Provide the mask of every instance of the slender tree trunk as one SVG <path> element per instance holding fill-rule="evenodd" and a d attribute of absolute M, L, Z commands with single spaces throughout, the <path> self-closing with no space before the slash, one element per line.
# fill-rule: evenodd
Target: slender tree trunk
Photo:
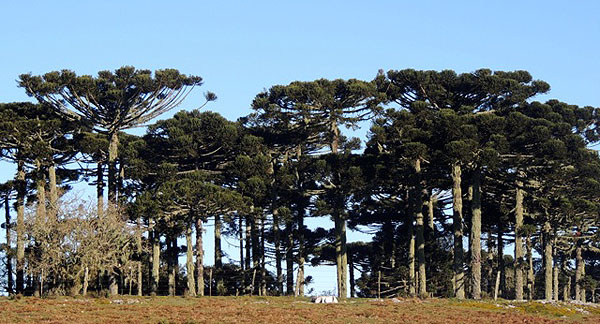
<path fill-rule="evenodd" d="M 253 277 L 254 278 L 257 271 L 259 271 L 261 257 L 260 252 L 260 240 L 259 233 L 256 222 L 256 214 L 253 213 L 253 217 L 251 219 L 251 227 L 252 259 Z M 254 279 L 253 279 L 251 287 L 252 287 L 252 295 L 256 287 Z M 256 293 L 260 293 L 260 289 L 257 289 Z"/>
<path fill-rule="evenodd" d="M 58 191 L 56 173 L 56 168 L 53 163 L 48 167 L 49 187 L 49 202 L 48 215 L 53 219 L 57 219 L 58 207 Z"/>
<path fill-rule="evenodd" d="M 266 267 L 265 244 L 265 230 L 264 221 L 265 219 L 264 214 L 262 218 L 261 216 L 260 225 L 260 229 L 261 243 L 260 247 L 261 263 L 261 283 L 260 288 L 261 290 L 260 295 L 262 296 L 266 296 L 267 294 L 266 283 Z"/>
<path fill-rule="evenodd" d="M 413 298 L 416 294 L 416 284 L 415 261 L 415 248 L 416 242 L 414 232 L 413 218 L 413 214 L 410 213 L 408 224 L 408 235 L 409 237 L 408 256 L 409 284 L 409 293 Z"/>
<path fill-rule="evenodd" d="M 16 294 L 24 294 L 24 276 L 25 254 L 25 235 L 24 212 L 24 203 L 26 192 L 26 185 L 24 165 L 24 161 L 19 160 L 17 166 L 17 179 L 16 183 L 17 193 L 16 205 L 17 211 L 17 222 L 16 226 L 17 242 L 16 261 L 17 259 L 16 270 Z"/>
<path fill-rule="evenodd" d="M 167 254 L 168 276 L 168 296 L 175 296 L 176 290 L 175 265 L 174 261 L 176 257 L 174 255 L 176 254 L 175 249 L 176 244 L 175 243 L 175 239 L 173 238 L 173 234 L 168 234 L 166 239 L 167 247 Z"/>
<path fill-rule="evenodd" d="M 499 221 L 498 225 L 497 242 L 497 252 L 498 252 L 497 256 L 498 270 L 500 274 L 500 293 L 499 291 L 501 297 L 505 297 L 506 287 L 506 268 L 504 258 L 504 230 L 501 223 Z"/>
<path fill-rule="evenodd" d="M 245 219 L 245 248 L 246 256 L 244 262 L 245 260 L 245 270 L 249 270 L 251 267 L 251 248 L 252 250 L 251 241 L 251 228 L 252 230 L 251 221 L 251 215 L 247 215 Z"/>
<path fill-rule="evenodd" d="M 293 224 L 291 219 L 286 224 L 287 243 L 286 252 L 286 291 L 287 295 L 294 295 L 294 266 L 293 249 L 294 243 L 293 228 Z"/>
<path fill-rule="evenodd" d="M 109 207 L 117 207 L 117 178 L 118 172 L 117 168 L 118 148 L 119 143 L 118 132 L 116 131 L 109 134 L 108 174 L 108 197 Z"/>
<path fill-rule="evenodd" d="M 584 264 L 582 256 L 582 253 L 581 240 L 578 240 L 576 244 L 577 244 L 576 251 L 576 260 L 575 283 L 575 300 L 578 301 L 583 301 L 581 291 L 582 289 L 581 284 L 581 280 L 583 276 L 583 272 L 582 269 L 584 268 Z"/>
<path fill-rule="evenodd" d="M 36 221 L 45 223 L 47 221 L 46 196 L 46 179 L 44 171 L 40 160 L 36 159 L 36 197 L 37 201 L 36 208 Z M 38 274 L 32 274 L 33 278 L 33 284 L 34 296 L 38 297 L 40 296 L 39 281 L 40 280 Z M 35 245 L 38 246 L 40 242 L 34 242 Z M 38 258 L 37 254 L 33 258 Z"/>
<path fill-rule="evenodd" d="M 355 286 L 354 267 L 352 251 L 350 249 L 348 252 L 349 276 L 350 280 L 350 297 L 353 298 L 355 297 Z"/>
<path fill-rule="evenodd" d="M 215 264 L 214 262 L 215 274 L 215 279 L 217 290 L 217 294 L 221 295 L 224 289 L 222 268 L 223 270 L 222 258 L 221 233 L 222 225 L 220 215 L 215 215 L 214 238 L 214 256 Z"/>
<path fill-rule="evenodd" d="M 214 236 L 214 243 L 215 247 L 214 250 L 215 269 L 218 273 L 221 270 L 222 266 L 222 259 L 221 236 L 221 222 L 219 214 L 215 215 Z"/>
<path fill-rule="evenodd" d="M 9 295 L 15 294 L 13 289 L 14 285 L 12 273 L 13 269 L 12 261 L 11 240 L 11 233 L 10 226 L 11 222 L 10 209 L 10 191 L 7 191 L 5 197 L 4 203 L 5 213 L 5 220 L 6 228 L 5 226 L 6 248 L 6 256 L 7 290 Z"/>
<path fill-rule="evenodd" d="M 471 211 L 472 215 L 471 226 L 471 237 L 470 242 L 471 244 L 470 248 L 471 252 L 471 273 L 472 295 L 474 299 L 481 299 L 481 266 L 482 268 L 481 259 L 481 202 L 480 179 L 480 170 L 478 169 L 473 173 L 472 182 L 473 194 L 471 204 Z"/>
<path fill-rule="evenodd" d="M 104 200 L 103 196 L 104 190 L 104 172 L 103 168 L 104 168 L 102 161 L 98 161 L 97 166 L 97 181 L 96 185 L 97 193 L 97 208 L 98 218 L 103 217 L 104 211 Z"/>
<path fill-rule="evenodd" d="M 297 286 L 297 290 L 295 293 L 296 296 L 304 296 L 304 287 L 305 283 L 304 268 L 305 259 L 304 224 L 304 220 L 305 206 L 304 201 L 298 208 L 298 236 L 298 261 Z"/>
<path fill-rule="evenodd" d="M 551 301 L 553 296 L 552 293 L 553 283 L 552 279 L 553 273 L 553 255 L 552 243 L 550 235 L 551 231 L 551 225 L 547 220 L 544 225 L 544 233 L 543 231 L 544 239 L 544 253 L 545 285 L 545 300 Z"/>
<path fill-rule="evenodd" d="M 84 297 L 87 296 L 87 292 L 89 284 L 89 270 L 88 266 L 85 266 L 84 269 L 84 276 L 83 285 L 82 294 Z"/>
<path fill-rule="evenodd" d="M 283 292 L 283 277 L 282 268 L 281 261 L 282 263 L 281 250 L 280 236 L 279 221 L 279 217 L 277 208 L 274 204 L 272 213 L 273 217 L 273 232 L 274 238 L 275 256 L 276 270 L 277 294 L 282 296 Z"/>
<path fill-rule="evenodd" d="M 138 260 L 136 273 L 137 275 L 137 295 L 142 297 L 143 293 L 143 289 L 142 264 L 143 257 L 142 238 L 142 222 L 141 215 L 138 215 L 136 220 L 137 226 L 136 238 L 137 262 Z"/>
<path fill-rule="evenodd" d="M 432 191 L 430 195 L 429 194 L 429 199 L 427 203 L 428 207 L 428 225 L 430 233 L 433 235 L 435 231 L 434 218 L 434 209 L 435 199 Z"/>
<path fill-rule="evenodd" d="M 203 235 L 203 225 L 202 218 L 198 217 L 196 221 L 196 251 L 195 249 L 196 257 L 196 272 L 197 280 L 196 278 L 197 290 L 197 294 L 200 296 L 204 296 L 204 272 L 203 259 L 204 255 L 202 233 Z"/>
<path fill-rule="evenodd" d="M 566 302 L 570 301 L 571 297 L 570 298 L 571 280 L 571 276 L 567 276 L 567 281 L 564 286 L 563 289 L 563 300 Z"/>
<path fill-rule="evenodd" d="M 492 296 L 494 292 L 494 278 L 493 274 L 494 266 L 494 244 L 491 225 L 487 235 L 487 265 L 488 263 L 487 278 L 488 282 L 487 287 L 488 296 Z"/>
<path fill-rule="evenodd" d="M 559 301 L 559 271 L 558 266 L 556 263 L 553 269 L 553 296 L 554 301 Z"/>
<path fill-rule="evenodd" d="M 152 274 L 151 292 L 154 296 L 158 293 L 159 283 L 160 255 L 160 234 L 157 229 L 153 229 L 152 250 Z M 156 223 L 153 224 L 156 226 Z"/>
<path fill-rule="evenodd" d="M 195 271 L 194 266 L 193 246 L 192 239 L 192 224 L 186 229 L 186 243 L 187 247 L 186 256 L 187 285 L 188 291 L 188 295 L 193 297 L 196 296 L 196 286 L 194 278 Z"/>
<path fill-rule="evenodd" d="M 245 269 L 244 256 L 244 240 L 243 235 L 244 231 L 243 222 L 243 217 L 240 216 L 238 220 L 239 234 L 239 240 L 240 266 L 240 267 L 243 273 Z"/>
<path fill-rule="evenodd" d="M 347 288 L 346 284 L 347 278 L 347 266 L 346 225 L 346 221 L 341 215 L 340 211 L 336 211 L 334 215 L 335 229 L 336 238 L 335 243 L 336 260 L 337 276 L 338 298 L 343 299 L 347 298 Z"/>
<path fill-rule="evenodd" d="M 454 293 L 456 298 L 461 299 L 465 298 L 464 286 L 463 251 L 463 232 L 462 199 L 461 176 L 461 168 L 459 164 L 455 163 L 452 166 L 452 170 L 451 174 L 453 182 L 453 188 L 452 192 L 453 200 L 453 223 L 454 245 L 454 260 L 453 264 L 454 278 L 454 285 L 455 289 Z"/>
<path fill-rule="evenodd" d="M 533 260 L 532 247 L 531 236 L 528 234 L 526 238 L 526 250 L 528 263 L 527 276 L 528 298 L 529 300 L 533 300 L 534 296 L 535 283 L 535 279 L 533 265 Z"/>
<path fill-rule="evenodd" d="M 423 209 L 424 205 L 423 198 L 423 191 L 421 181 L 421 160 L 416 158 L 414 167 L 416 176 L 415 189 L 416 196 L 415 197 L 415 202 L 416 240 L 416 244 L 418 276 L 418 293 L 419 297 L 427 297 L 425 255 L 424 228 L 424 220 Z"/>
<path fill-rule="evenodd" d="M 523 279 L 523 244 L 522 237 L 523 215 L 523 196 L 522 181 L 518 180 L 516 183 L 516 194 L 515 201 L 516 199 L 515 212 L 515 246 L 514 250 L 515 262 L 515 298 L 518 300 L 524 300 L 523 287 L 524 286 Z"/>

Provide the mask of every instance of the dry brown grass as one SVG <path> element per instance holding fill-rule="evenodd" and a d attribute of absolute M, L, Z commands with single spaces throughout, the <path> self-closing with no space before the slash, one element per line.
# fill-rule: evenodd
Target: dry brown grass
<path fill-rule="evenodd" d="M 600 308 L 587 306 L 556 304 L 498 302 L 488 301 L 462 301 L 443 299 L 407 299 L 385 300 L 354 299 L 338 304 L 312 304 L 308 300 L 285 297 L 208 297 L 201 298 L 159 297 L 150 298 L 122 297 L 111 299 L 90 299 L 61 297 L 49 299 L 25 298 L 18 300 L 0 299 L 0 323 L 253 323 L 362 323 L 551 323 L 600 323 Z M 119 305 L 113 301 L 121 301 Z"/>

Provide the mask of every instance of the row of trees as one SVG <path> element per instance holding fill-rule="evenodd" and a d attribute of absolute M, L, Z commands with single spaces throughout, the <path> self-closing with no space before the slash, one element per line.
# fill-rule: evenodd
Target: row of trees
<path fill-rule="evenodd" d="M 549 91 L 548 83 L 533 80 L 527 71 L 495 72 L 483 69 L 470 73 L 404 70 L 379 73 L 374 80 L 320 80 L 270 87 L 252 101 L 252 113 L 232 123 L 214 112 L 183 111 L 149 126 L 143 137 L 126 134 L 124 130 L 142 125 L 181 103 L 192 88 L 201 85 L 202 78 L 182 75 L 176 70 L 145 71 L 126 66 L 113 72 L 103 71 L 93 78 L 65 70 L 40 76 L 20 75 L 19 85 L 39 103 L 14 103 L 1 105 L 0 144 L 3 158 L 17 164 L 17 176 L 1 188 L 6 211 L 6 289 L 12 293 L 87 293 L 88 288 L 115 294 L 135 289 L 138 294 L 217 294 L 302 295 L 310 278 L 303 273 L 305 264 L 336 266 L 338 297 L 379 295 L 448 296 L 479 299 L 486 296 L 557 299 L 595 300 L 600 246 L 598 227 L 599 216 L 600 158 L 589 146 L 598 141 L 598 108 L 573 106 L 553 99 L 545 103 L 530 101 L 535 95 Z M 59 198 L 73 182 L 83 179 L 97 188 L 96 206 L 78 205 Z M 209 219 L 214 225 L 214 266 L 205 270 L 202 232 Z M 223 234 L 238 241 L 239 257 L 225 264 L 221 242 Z M 306 217 L 331 216 L 335 228 L 310 230 L 303 224 Z M 346 243 L 347 227 L 374 233 L 372 242 Z M 346 137 L 344 129 L 355 130 L 369 121 L 372 125 L 363 151 L 361 139 Z M 17 212 L 16 224 L 10 218 L 11 202 Z M 179 256 L 186 255 L 185 269 L 179 269 Z M 217 98 L 213 93 L 205 93 L 206 103 Z M 108 184 L 106 206 L 104 185 Z"/>

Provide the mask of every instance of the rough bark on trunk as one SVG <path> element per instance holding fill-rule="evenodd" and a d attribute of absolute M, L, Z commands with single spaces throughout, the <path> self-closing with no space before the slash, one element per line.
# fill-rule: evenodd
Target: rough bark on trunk
<path fill-rule="evenodd" d="M 350 297 L 353 298 L 355 297 L 355 286 L 354 267 L 353 260 L 352 251 L 348 251 L 348 261 L 349 269 L 350 289 Z"/>
<path fill-rule="evenodd" d="M 408 224 L 408 234 L 409 238 L 408 253 L 408 259 L 409 281 L 409 294 L 414 297 L 416 294 L 416 284 L 415 261 L 415 248 L 416 242 L 414 232 L 413 218 L 413 214 L 410 213 Z"/>
<path fill-rule="evenodd" d="M 482 268 L 481 259 L 481 201 L 480 178 L 480 170 L 475 170 L 472 179 L 472 186 L 473 194 L 471 204 L 471 212 L 472 216 L 471 225 L 471 237 L 470 241 L 471 261 L 471 292 L 474 299 L 481 299 L 481 266 Z"/>
<path fill-rule="evenodd" d="M 582 253 L 581 240 L 578 240 L 576 244 L 577 244 L 576 251 L 576 260 L 575 283 L 575 300 L 578 301 L 583 301 L 581 297 L 581 292 L 582 288 L 581 288 L 582 270 L 584 266 L 582 255 Z"/>
<path fill-rule="evenodd" d="M 102 160 L 97 163 L 97 180 L 96 184 L 97 194 L 97 209 L 98 217 L 103 217 L 104 211 L 104 202 L 103 198 L 104 188 L 104 173 Z"/>
<path fill-rule="evenodd" d="M 244 231 L 243 224 L 243 218 L 240 216 L 238 220 L 239 234 L 239 242 L 240 266 L 240 267 L 243 273 L 245 269 L 244 256 L 244 240 L 243 235 Z"/>
<path fill-rule="evenodd" d="M 5 226 L 6 248 L 6 257 L 7 291 L 9 295 L 13 295 L 14 291 L 13 289 L 14 285 L 12 273 L 13 269 L 12 261 L 11 242 L 11 234 L 10 225 L 11 221 L 10 210 L 10 190 L 6 194 L 4 202 L 5 214 L 5 220 L 6 228 Z"/>
<path fill-rule="evenodd" d="M 282 268 L 281 261 L 282 263 L 281 250 L 280 236 L 279 223 L 279 218 L 278 211 L 276 205 L 272 207 L 273 209 L 272 213 L 273 217 L 273 233 L 274 237 L 275 257 L 276 269 L 277 295 L 283 295 L 283 277 Z"/>
<path fill-rule="evenodd" d="M 260 226 L 260 232 L 261 242 L 260 246 L 261 264 L 261 274 L 260 295 L 262 296 L 266 296 L 267 294 L 266 281 L 266 267 L 265 244 L 265 228 L 264 224 L 265 216 L 261 217 Z"/>
<path fill-rule="evenodd" d="M 191 225 L 186 229 L 186 243 L 187 247 L 186 256 L 187 285 L 188 293 L 189 296 L 196 296 L 196 286 L 194 276 L 195 272 L 193 251 L 192 234 L 192 230 Z"/>
<path fill-rule="evenodd" d="M 286 224 L 287 239 L 286 256 L 286 291 L 287 295 L 294 295 L 294 273 L 293 266 L 294 262 L 293 253 L 294 238 L 293 233 L 293 224 L 290 219 Z"/>
<path fill-rule="evenodd" d="M 558 265 L 555 264 L 554 268 L 553 266 L 553 299 L 554 301 L 558 301 L 559 299 L 559 272 Z"/>
<path fill-rule="evenodd" d="M 221 222 L 220 217 L 219 215 L 215 215 L 214 236 L 214 247 L 215 245 L 214 251 L 215 269 L 217 272 L 221 270 L 222 266 L 222 259 L 221 236 L 221 228 L 222 226 Z"/>
<path fill-rule="evenodd" d="M 564 286 L 563 289 L 563 300 L 566 302 L 570 300 L 571 299 L 570 295 L 571 285 L 571 276 L 568 276 L 567 281 Z"/>
<path fill-rule="evenodd" d="M 176 290 L 176 272 L 175 265 L 174 261 L 176 260 L 176 250 L 175 252 L 176 244 L 176 239 L 173 238 L 173 234 L 168 234 L 167 239 L 167 259 L 168 271 L 168 296 L 175 296 Z"/>
<path fill-rule="evenodd" d="M 49 187 L 49 197 L 48 214 L 52 219 L 56 219 L 58 210 L 58 191 L 56 173 L 56 168 L 54 164 L 51 164 L 48 169 Z"/>
<path fill-rule="evenodd" d="M 298 265 L 297 286 L 297 290 L 295 293 L 296 296 L 304 296 L 304 287 L 305 283 L 304 268 L 305 259 L 304 236 L 304 204 L 301 204 L 298 208 L 298 247 Z"/>
<path fill-rule="evenodd" d="M 82 294 L 84 297 L 87 296 L 87 292 L 89 284 L 89 268 L 86 266 L 85 265 L 84 272 L 84 278 L 83 283 Z"/>
<path fill-rule="evenodd" d="M 452 170 L 451 175 L 453 182 L 452 197 L 453 195 L 453 224 L 454 246 L 453 252 L 454 252 L 453 268 L 454 276 L 454 294 L 457 299 L 465 299 L 464 284 L 463 253 L 463 232 L 462 199 L 461 176 L 461 166 L 456 163 L 452 165 Z"/>
<path fill-rule="evenodd" d="M 160 235 L 158 231 L 154 229 L 152 237 L 152 273 L 151 292 L 154 296 L 158 293 L 159 281 L 160 256 Z"/>
<path fill-rule="evenodd" d="M 522 237 L 523 215 L 523 195 L 522 182 L 518 180 L 516 183 L 516 194 L 515 201 L 516 199 L 515 212 L 515 245 L 514 249 L 515 265 L 515 298 L 518 300 L 524 300 L 523 289 L 523 244 Z"/>
<path fill-rule="evenodd" d="M 498 251 L 497 258 L 498 270 L 500 274 L 500 292 L 499 290 L 500 297 L 505 297 L 506 289 L 506 270 L 504 258 L 504 230 L 501 223 L 499 221 L 498 225 L 497 242 L 497 253 Z"/>
<path fill-rule="evenodd" d="M 415 188 L 415 207 L 416 237 L 416 250 L 417 258 L 418 280 L 418 295 L 421 297 L 427 297 L 426 280 L 425 253 L 424 231 L 423 198 L 423 193 L 421 181 L 421 160 L 416 158 L 414 168 L 416 177 Z"/>
<path fill-rule="evenodd" d="M 24 286 L 25 244 L 25 235 L 24 212 L 24 203 L 26 192 L 25 172 L 24 167 L 24 161 L 19 160 L 17 166 L 17 182 L 16 180 L 17 197 L 16 202 L 17 214 L 16 235 L 17 233 L 16 243 L 17 247 L 16 256 L 16 294 L 24 294 Z"/>
<path fill-rule="evenodd" d="M 143 287 L 142 266 L 141 268 L 143 258 L 142 237 L 142 220 L 140 215 L 138 215 L 136 222 L 137 223 L 136 242 L 137 266 L 137 272 L 136 270 L 137 278 L 137 295 L 142 297 L 143 291 Z"/>
<path fill-rule="evenodd" d="M 544 245 L 544 262 L 545 284 L 545 300 L 551 301 L 553 296 L 552 292 L 553 284 L 552 278 L 553 272 L 553 268 L 552 241 L 550 236 L 551 230 L 551 225 L 547 220 L 544 225 L 543 237 Z"/>
<path fill-rule="evenodd" d="M 532 245 L 531 236 L 527 234 L 526 241 L 526 251 L 528 263 L 527 274 L 528 299 L 529 300 L 533 300 L 534 296 L 535 283 L 535 279 L 533 265 Z"/>
<path fill-rule="evenodd" d="M 197 295 L 204 296 L 204 272 L 203 259 L 204 255 L 202 233 L 203 235 L 203 222 L 200 216 L 196 221 L 196 247 L 195 251 L 196 269 L 196 273 Z"/>
<path fill-rule="evenodd" d="M 346 283 L 347 279 L 347 256 L 346 233 L 346 220 L 342 217 L 339 211 L 334 214 L 335 230 L 335 234 L 336 238 L 335 241 L 336 263 L 337 276 L 338 298 L 343 299 L 347 298 L 347 287 Z"/>
<path fill-rule="evenodd" d="M 118 171 L 117 168 L 118 148 L 119 142 L 118 133 L 116 131 L 109 133 L 108 168 L 108 200 L 110 208 L 116 207 L 117 203 L 117 175 Z"/>
<path fill-rule="evenodd" d="M 493 249 L 494 245 L 491 226 L 487 234 L 487 266 L 488 264 L 487 271 L 487 282 L 488 280 L 487 291 L 489 296 L 492 296 L 494 291 L 494 278 L 493 274 L 494 266 L 494 253 Z"/>

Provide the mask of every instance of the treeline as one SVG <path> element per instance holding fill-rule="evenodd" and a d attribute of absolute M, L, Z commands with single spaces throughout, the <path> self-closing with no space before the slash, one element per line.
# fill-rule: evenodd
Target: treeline
<path fill-rule="evenodd" d="M 38 102 L 0 104 L 0 143 L 2 158 L 17 165 L 15 178 L 0 187 L 5 214 L 4 275 L 2 285 L 9 294 L 95 294 L 241 295 L 303 295 L 311 277 L 304 274 L 304 265 L 336 265 L 338 297 L 432 296 L 480 299 L 486 297 L 529 299 L 595 301 L 600 273 L 600 194 L 600 159 L 591 146 L 599 141 L 599 108 L 574 106 L 557 100 L 540 103 L 531 99 L 551 88 L 546 82 L 534 80 L 526 71 L 494 72 L 484 69 L 469 73 L 406 70 L 379 72 L 374 80 L 319 80 L 278 85 L 258 94 L 252 102 L 252 113 L 233 122 L 215 113 L 198 110 L 217 97 L 208 91 L 201 107 L 152 124 L 143 137 L 123 132 L 143 125 L 180 104 L 203 79 L 173 70 L 147 71 L 125 66 L 113 72 L 101 70 L 95 78 L 65 70 L 37 76 L 22 74 L 17 83 Z M 214 225 L 214 266 L 205 268 L 202 232 L 209 219 Z M 97 201 L 80 201 L 65 193 L 80 180 L 96 187 Z M 373 242 L 346 243 L 347 227 L 374 232 Z M 310 230 L 304 224 L 306 217 L 331 216 L 335 228 Z M 226 237 L 238 243 L 239 255 L 225 257 L 221 241 Z M 343 132 L 371 124 L 367 139 L 348 137 Z M 178 259 L 184 254 L 186 262 L 181 268 Z"/>

